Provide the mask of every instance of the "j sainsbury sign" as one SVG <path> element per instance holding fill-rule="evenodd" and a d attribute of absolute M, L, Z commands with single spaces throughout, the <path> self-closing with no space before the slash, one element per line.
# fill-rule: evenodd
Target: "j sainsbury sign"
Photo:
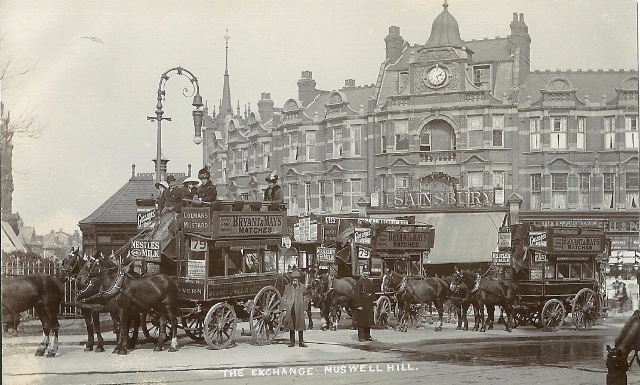
<path fill-rule="evenodd" d="M 472 191 L 439 191 L 435 192 L 427 191 L 403 191 L 392 193 L 378 193 L 378 199 L 379 207 L 392 207 L 403 208 L 414 207 L 429 208 L 453 206 L 491 206 L 504 204 L 504 190 L 498 189 L 494 190 Z"/>

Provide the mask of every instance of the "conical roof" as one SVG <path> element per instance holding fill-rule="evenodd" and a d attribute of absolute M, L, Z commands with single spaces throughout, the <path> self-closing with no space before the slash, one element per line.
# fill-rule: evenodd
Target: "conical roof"
<path fill-rule="evenodd" d="M 431 34 L 424 48 L 450 47 L 462 48 L 464 44 L 460 36 L 459 27 L 457 22 L 453 16 L 448 11 L 448 5 L 445 0 L 443 6 L 443 10 L 440 15 L 437 16 L 432 25 Z"/>

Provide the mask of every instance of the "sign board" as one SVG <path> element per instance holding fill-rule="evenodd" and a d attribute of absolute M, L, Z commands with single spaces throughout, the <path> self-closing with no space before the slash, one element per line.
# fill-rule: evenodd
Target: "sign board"
<path fill-rule="evenodd" d="M 150 241 L 134 240 L 131 241 L 130 252 L 132 257 L 136 259 L 147 261 L 160 262 L 160 241 Z"/>
<path fill-rule="evenodd" d="M 368 249 L 362 248 L 358 248 L 358 258 L 365 259 L 371 258 L 370 257 L 370 250 Z"/>
<path fill-rule="evenodd" d="M 354 235 L 354 239 L 356 244 L 361 244 L 370 245 L 371 243 L 371 229 L 369 228 L 364 228 L 357 227 L 355 230 Z"/>
<path fill-rule="evenodd" d="M 401 225 L 410 223 L 407 221 L 409 220 L 401 219 L 377 218 L 360 218 L 359 221 L 364 222 L 366 222 L 372 224 L 397 224 Z"/>
<path fill-rule="evenodd" d="M 208 249 L 208 244 L 206 240 L 202 239 L 194 238 L 190 238 L 189 242 L 191 251 L 207 251 Z"/>
<path fill-rule="evenodd" d="M 318 247 L 317 250 L 317 257 L 319 262 L 335 263 L 335 258 L 336 250 L 335 248 L 323 247 Z"/>
<path fill-rule="evenodd" d="M 534 262 L 544 262 L 548 261 L 547 256 L 546 254 L 538 252 L 534 252 Z"/>
<path fill-rule="evenodd" d="M 137 226 L 138 230 L 146 229 L 154 227 L 157 212 L 155 208 L 145 208 L 137 207 Z"/>
<path fill-rule="evenodd" d="M 511 233 L 509 232 L 499 232 L 498 235 L 498 248 L 501 250 L 506 249 L 510 249 L 511 247 Z"/>
<path fill-rule="evenodd" d="M 567 261 L 587 261 L 590 259 L 589 256 L 580 256 L 572 255 L 570 256 L 558 256 L 557 259 L 558 262 Z"/>
<path fill-rule="evenodd" d="M 497 252 L 492 252 L 492 264 L 495 266 L 511 266 L 511 254 L 509 253 Z"/>
<path fill-rule="evenodd" d="M 145 274 L 149 275 L 158 274 L 160 271 L 160 265 L 156 263 L 150 262 L 146 262 L 145 265 Z"/>
<path fill-rule="evenodd" d="M 546 232 L 531 232 L 529 235 L 529 246 L 534 246 L 547 247 L 547 236 Z"/>
<path fill-rule="evenodd" d="M 290 248 L 292 243 L 291 238 L 287 236 L 282 238 L 282 247 L 287 249 Z"/>
<path fill-rule="evenodd" d="M 495 190 L 494 188 L 494 204 L 497 205 L 504 205 L 505 201 L 505 190 L 501 188 L 500 189 L 496 188 Z"/>
<path fill-rule="evenodd" d="M 406 232 L 401 232 L 383 231 L 378 235 L 376 237 L 374 243 L 374 249 L 399 250 L 425 250 L 433 248 L 434 236 L 434 231 Z"/>
<path fill-rule="evenodd" d="M 213 222 L 214 228 L 213 230 L 214 236 L 238 238 L 275 237 L 281 238 L 286 228 L 285 218 L 284 213 L 272 213 L 252 214 L 249 212 L 243 214 L 215 212 Z"/>
<path fill-rule="evenodd" d="M 377 207 L 380 205 L 379 200 L 379 194 L 378 192 L 374 192 L 370 194 L 370 203 L 371 207 Z"/>
<path fill-rule="evenodd" d="M 196 279 L 201 278 L 205 278 L 206 266 L 205 260 L 187 260 L 187 277 Z"/>
<path fill-rule="evenodd" d="M 596 253 L 604 251 L 604 241 L 602 236 L 582 236 L 570 235 L 566 236 L 562 235 L 554 235 L 551 246 L 552 252 L 591 252 Z"/>
<path fill-rule="evenodd" d="M 211 222 L 210 211 L 208 207 L 197 208 L 193 207 L 186 207 L 182 209 L 182 227 L 185 232 L 190 232 L 208 235 L 211 233 L 210 220 Z"/>

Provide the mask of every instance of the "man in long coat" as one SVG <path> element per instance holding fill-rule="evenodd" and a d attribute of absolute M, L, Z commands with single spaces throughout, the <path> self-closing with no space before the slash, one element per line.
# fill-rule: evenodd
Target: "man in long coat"
<path fill-rule="evenodd" d="M 373 300 L 373 295 L 371 291 L 372 283 L 369 278 L 369 270 L 366 266 L 362 272 L 360 278 L 356 283 L 354 287 L 354 304 L 356 308 L 354 316 L 355 324 L 358 330 L 358 339 L 360 342 L 373 341 L 370 330 L 374 323 Z"/>
<path fill-rule="evenodd" d="M 291 274 L 292 282 L 286 285 L 284 290 L 283 299 L 284 308 L 286 311 L 286 317 L 284 321 L 285 328 L 290 330 L 290 342 L 289 347 L 295 346 L 295 331 L 298 332 L 299 347 L 308 347 L 304 342 L 303 333 L 306 327 L 305 325 L 304 312 L 306 307 L 304 298 L 305 286 L 299 283 L 300 273 L 295 269 Z"/>

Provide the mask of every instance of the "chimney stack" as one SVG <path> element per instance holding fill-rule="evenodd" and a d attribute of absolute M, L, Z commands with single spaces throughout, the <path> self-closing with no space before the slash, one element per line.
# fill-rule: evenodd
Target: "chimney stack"
<path fill-rule="evenodd" d="M 270 93 L 262 92 L 260 101 L 258 101 L 258 110 L 262 123 L 266 123 L 272 119 L 274 110 L 274 102 L 271 100 Z"/>
<path fill-rule="evenodd" d="M 316 81 L 312 77 L 312 71 L 302 71 L 301 79 L 297 81 L 298 89 L 298 99 L 302 102 L 304 107 L 308 106 L 315 98 L 317 95 L 316 85 Z"/>
<path fill-rule="evenodd" d="M 392 63 L 396 62 L 400 58 L 402 54 L 402 50 L 404 45 L 404 40 L 400 34 L 400 28 L 396 26 L 389 26 L 389 34 L 385 37 L 386 49 L 386 58 Z"/>

